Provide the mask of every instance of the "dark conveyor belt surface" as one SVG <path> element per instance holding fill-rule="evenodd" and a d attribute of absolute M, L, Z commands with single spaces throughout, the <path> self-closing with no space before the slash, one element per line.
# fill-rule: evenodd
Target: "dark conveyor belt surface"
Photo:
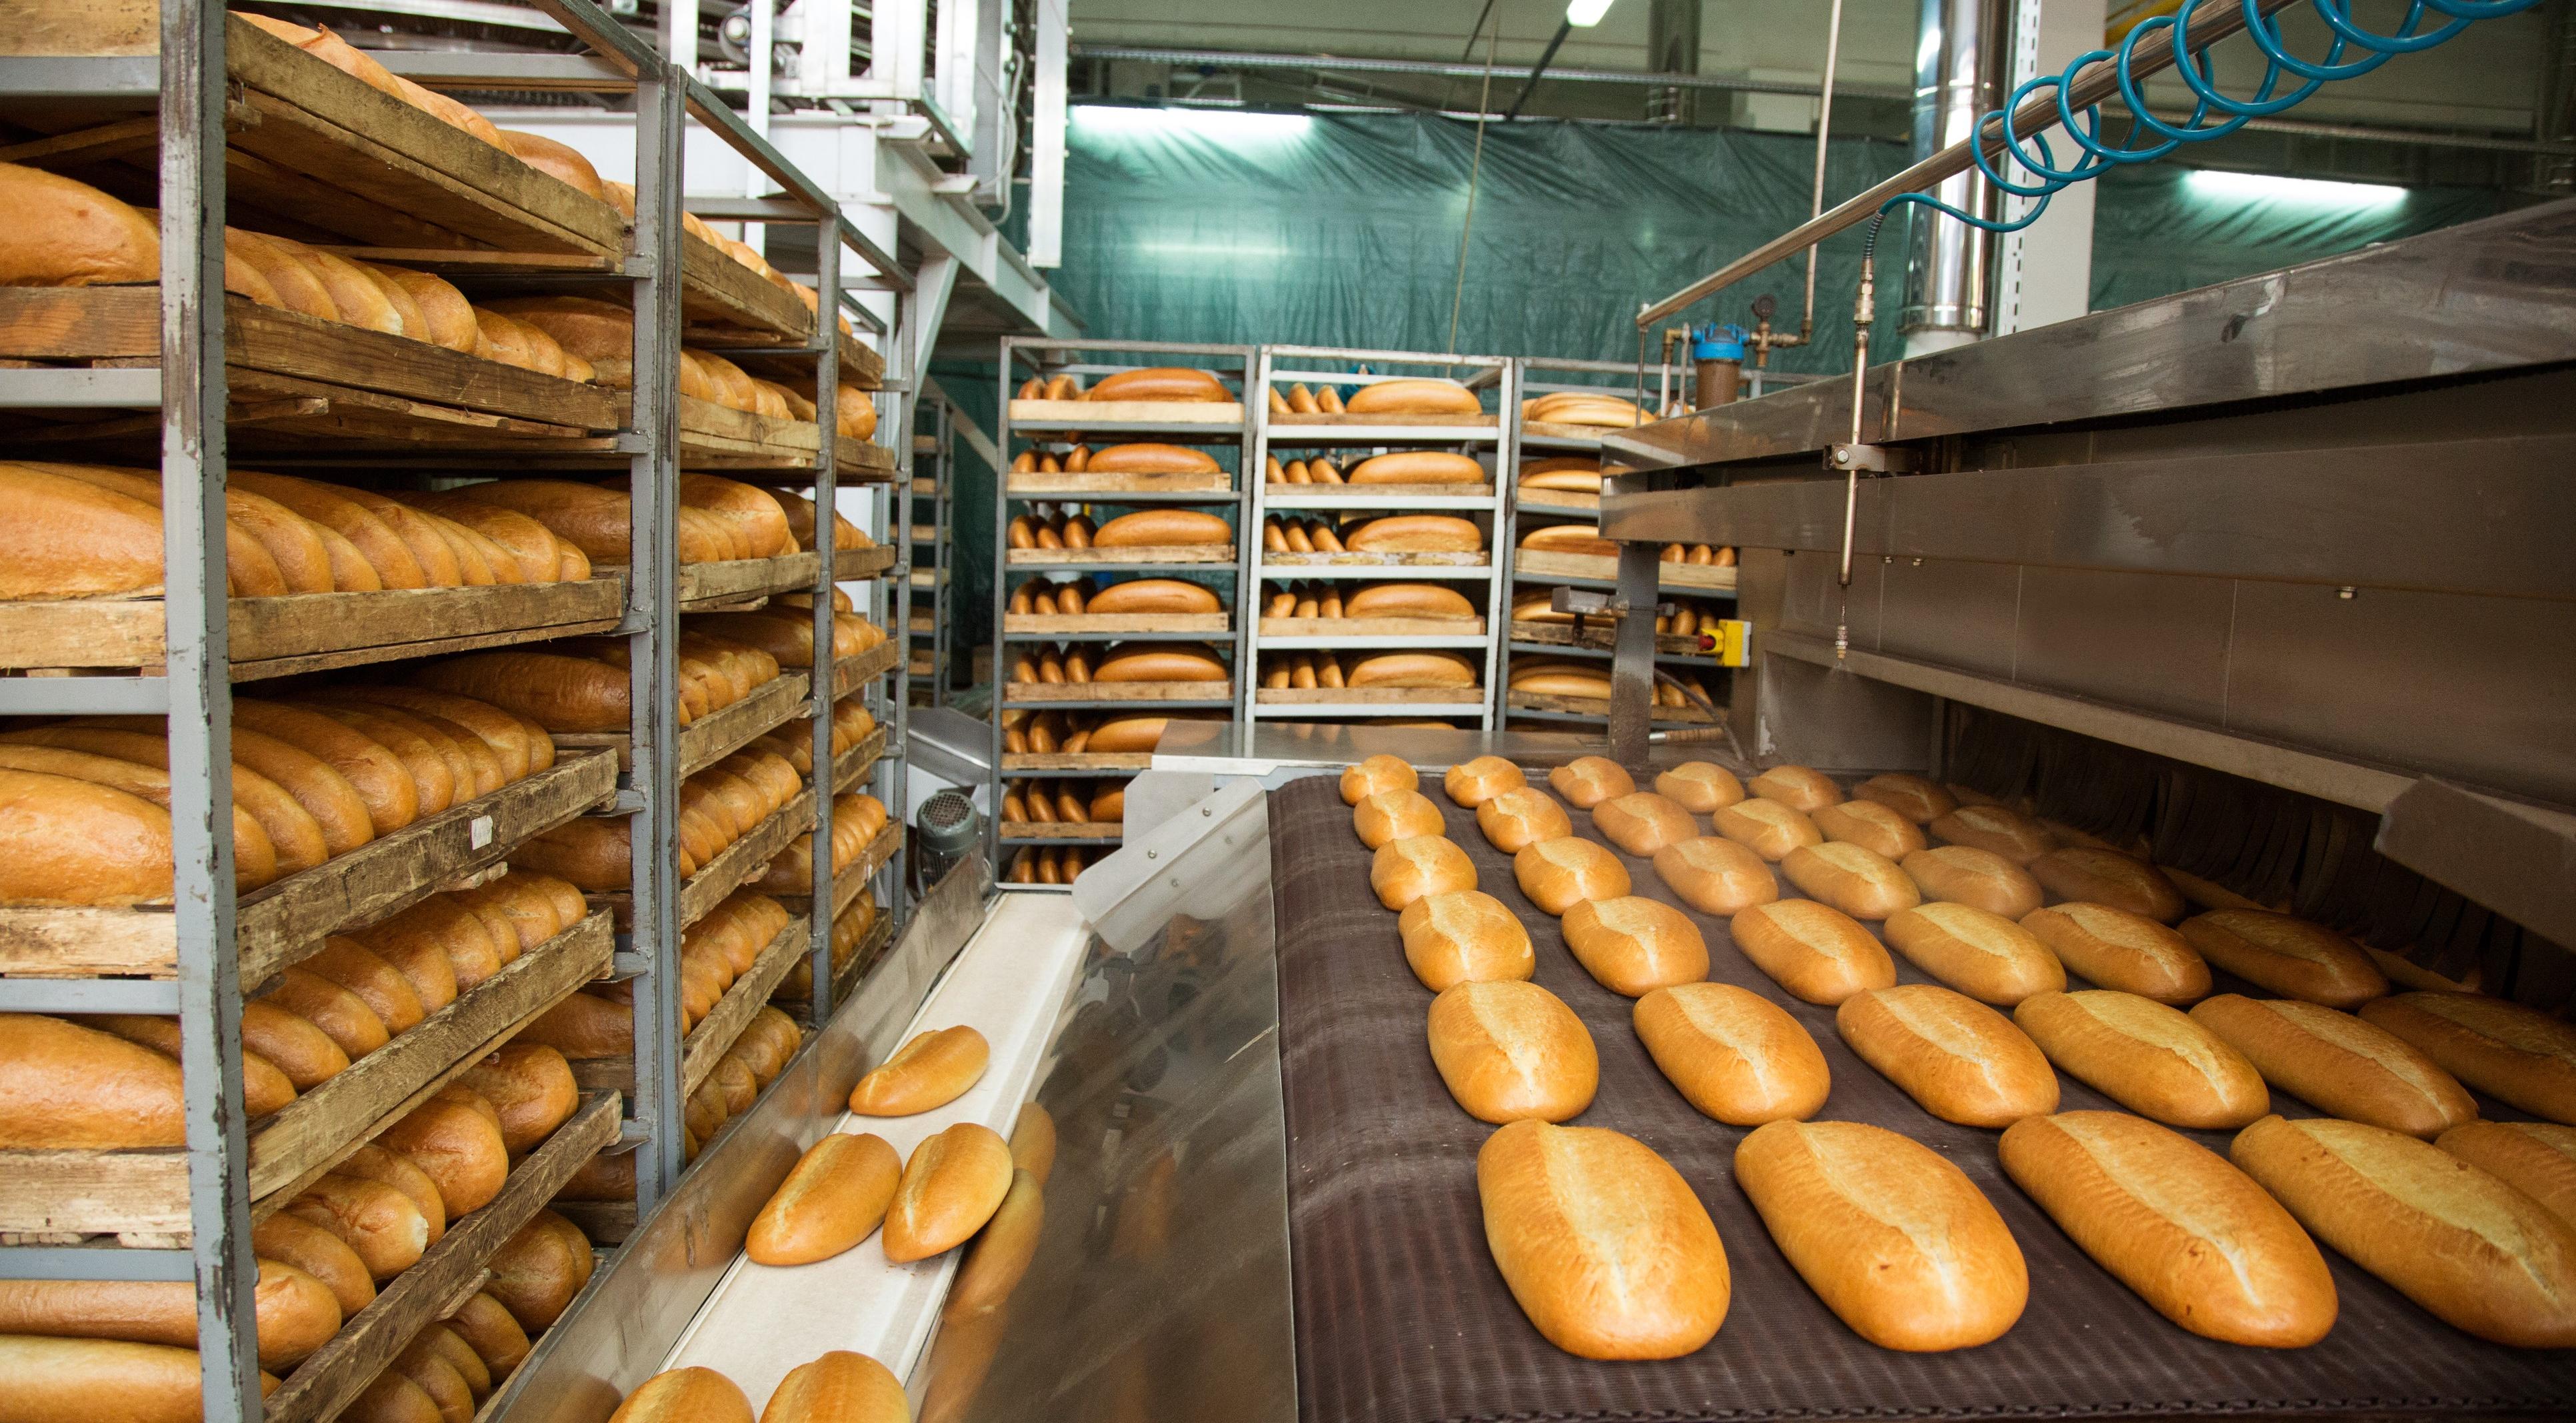
<path fill-rule="evenodd" d="M 1614 1127 L 1656 1149 L 1694 1186 L 1721 1232 L 1733 1278 L 1732 1305 L 1714 1341 L 1683 1360 L 1600 1364 L 1564 1354 L 1542 1339 L 1513 1302 L 1484 1242 L 1473 1159 L 1491 1130 L 1455 1106 L 1432 1065 L 1424 1034 L 1430 995 L 1406 968 L 1395 920 L 1369 890 L 1370 852 L 1358 841 L 1331 775 L 1298 780 L 1271 794 L 1300 1414 L 1319 1423 L 1661 1423 L 1705 1419 L 2253 1414 L 2565 1414 L 2576 1410 L 2576 1354 L 2509 1350 L 2457 1332 L 2328 1249 L 2341 1310 L 2331 1335 L 2308 1350 L 2270 1351 L 2213 1342 L 2174 1326 L 2091 1261 L 2002 1172 L 1992 1132 L 1938 1121 L 1854 1055 L 1834 1031 L 1832 1010 L 1796 1001 L 1733 948 L 1724 921 L 1690 912 L 1711 948 L 1711 978 L 1755 990 L 1792 1013 L 1825 1052 L 1833 1090 L 1818 1118 L 1872 1122 L 1924 1141 L 1961 1167 L 2004 1215 L 2030 1266 L 2029 1308 L 2003 1339 L 1978 1349 L 1920 1356 L 1877 1348 L 1846 1329 L 1791 1268 L 1732 1179 L 1732 1151 L 1745 1132 L 1702 1117 L 1662 1077 L 1631 1028 L 1631 1003 L 1593 982 L 1567 950 L 1557 923 L 1518 892 L 1509 863 L 1427 776 L 1423 788 L 1475 864 L 1480 884 L 1525 922 L 1537 952 L 1536 981 L 1574 1007 L 1600 1049 L 1600 1092 L 1573 1125 Z M 2120 1108 L 2060 1072 L 2063 1110 Z M 1678 905 L 1644 860 L 1622 856 L 1638 892 Z M 2318 1113 L 2275 1091 L 2273 1109 L 2294 1117 Z M 2223 1155 L 2230 1133 L 2187 1133 Z M 2481 1097 L 2484 1116 L 2515 1120 L 2523 1115 Z M 1568 808 L 1579 834 L 1598 841 L 1585 811 Z M 1899 956 L 1900 982 L 1930 981 Z M 2220 974 L 2218 991 L 2252 991 Z"/>

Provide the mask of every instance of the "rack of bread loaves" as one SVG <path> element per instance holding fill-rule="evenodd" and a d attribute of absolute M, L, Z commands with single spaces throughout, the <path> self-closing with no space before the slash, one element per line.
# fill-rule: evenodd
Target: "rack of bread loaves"
<path fill-rule="evenodd" d="M 331 30 L 177 1 L 75 8 L 0 35 L 8 236 L 0 250 L 0 894 L 0 1412 L 24 1419 L 468 1419 L 583 1291 L 594 1239 L 550 1201 L 606 1224 L 653 1209 L 697 1150 L 784 1071 L 817 1021 L 887 940 L 897 913 L 869 883 L 903 843 L 877 796 L 904 669 L 882 630 L 900 604 L 839 586 L 896 572 L 902 521 L 878 500 L 882 545 L 837 512 L 839 484 L 886 481 L 901 461 L 873 441 L 885 364 L 842 313 L 844 248 L 909 281 L 743 122 L 587 0 L 550 0 L 547 13 L 632 82 L 636 183 L 604 179 L 587 156 L 400 77 Z M 810 282 L 777 273 L 754 247 L 676 211 L 689 116 L 777 178 L 821 254 Z M 444 82 L 518 91 L 555 80 L 476 81 L 467 62 Z"/>

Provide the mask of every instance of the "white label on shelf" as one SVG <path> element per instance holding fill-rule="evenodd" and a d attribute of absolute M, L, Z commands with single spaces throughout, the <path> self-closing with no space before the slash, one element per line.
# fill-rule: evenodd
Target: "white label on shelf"
<path fill-rule="evenodd" d="M 476 849 L 488 847 L 492 843 L 494 835 L 494 823 L 489 814 L 476 816 L 469 823 L 470 847 Z"/>

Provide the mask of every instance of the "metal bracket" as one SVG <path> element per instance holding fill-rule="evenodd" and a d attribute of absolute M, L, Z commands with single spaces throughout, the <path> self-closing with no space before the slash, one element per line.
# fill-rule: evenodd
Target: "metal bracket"
<path fill-rule="evenodd" d="M 1579 617 L 1599 617 L 1624 618 L 1633 610 L 1631 604 L 1624 598 L 1602 591 L 1559 586 L 1552 591 L 1550 607 L 1552 611 L 1573 614 Z M 1677 610 L 1676 605 L 1668 602 L 1657 602 L 1652 610 L 1656 616 L 1669 617 Z"/>
<path fill-rule="evenodd" d="M 1914 451 L 1893 446 L 1839 442 L 1828 447 L 1824 456 L 1825 467 L 1837 472 L 1861 471 L 1883 474 L 1915 473 L 1920 470 L 1920 458 Z"/>

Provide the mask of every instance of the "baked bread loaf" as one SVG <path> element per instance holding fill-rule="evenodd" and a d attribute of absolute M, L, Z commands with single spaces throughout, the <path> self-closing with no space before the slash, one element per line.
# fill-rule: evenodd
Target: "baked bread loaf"
<path fill-rule="evenodd" d="M 1934 1150 L 1896 1132 L 1859 1123 L 1781 1121 L 1759 1127 L 1738 1143 L 1734 1176 L 1791 1264 L 1837 1316 L 1864 1338 L 1885 1348 L 1922 1352 L 1971 1347 L 1997 1339 L 2016 1323 L 2028 1299 L 2028 1269 L 2008 1227 L 1963 1171 Z"/>
<path fill-rule="evenodd" d="M 1090 454 L 1082 467 L 1083 472 L 1114 473 L 1218 473 L 1222 466 L 1204 450 L 1164 443 L 1135 442 L 1108 446 Z"/>
<path fill-rule="evenodd" d="M 2079 1111 L 2025 1118 L 2006 1129 L 1998 1145 L 2003 1169 L 2088 1255 L 2176 1325 L 2206 1337 L 2253 1347 L 2303 1348 L 2326 1336 L 2339 1308 L 2331 1275 L 2313 1242 L 2277 1201 L 2223 1158 L 2175 1132 L 2119 1112 Z"/>
<path fill-rule="evenodd" d="M 2411 1136 L 2329 1117 L 2294 1121 L 2265 1117 L 2238 1134 L 2230 1150 L 2233 1161 L 2282 1203 L 2309 1232 L 2456 1328 L 2490 1341 L 2527 1349 L 2576 1347 L 2576 1231 L 2530 1198 L 2470 1163 Z"/>
<path fill-rule="evenodd" d="M 1886 924 L 1887 942 L 1925 973 L 1981 1001 L 2010 1007 L 2037 993 L 2063 990 L 2067 983 L 2062 965 L 2036 936 L 2009 919 L 1961 904 L 1935 901 L 1893 914 Z"/>
<path fill-rule="evenodd" d="M 1443 777 L 1444 791 L 1455 804 L 1472 809 L 1481 807 L 1486 801 L 1504 792 L 1523 789 L 1527 779 L 1517 766 L 1501 757 L 1487 755 L 1451 766 Z"/>
<path fill-rule="evenodd" d="M 1536 842 L 1572 835 L 1572 826 L 1563 808 L 1543 791 L 1525 786 L 1486 798 L 1476 809 L 1477 826 L 1491 845 L 1505 854 L 1515 854 Z"/>
<path fill-rule="evenodd" d="M 1089 596 L 1083 609 L 1086 614 L 1121 615 L 1156 613 L 1202 614 L 1220 612 L 1224 606 L 1212 591 L 1202 585 L 1177 579 L 1143 578 L 1110 584 Z"/>
<path fill-rule="evenodd" d="M 1999 1129 L 2023 1118 L 2055 1111 L 2060 1089 L 2049 1062 L 2035 1043 L 2002 1014 L 1960 993 L 1934 985 L 1910 984 L 1864 991 L 1845 1000 L 1836 1011 L 1837 1030 L 1857 1054 L 1936 1117 L 1962 1125 Z"/>
<path fill-rule="evenodd" d="M 203 1417 L 203 1374 L 196 1349 L 110 1340 L 58 1338 L 30 1335 L 0 1335 L 0 1387 L 6 1390 L 12 1417 L 32 1423 L 74 1423 L 78 1420 L 115 1420 L 119 1423 L 193 1423 Z M 278 1379 L 262 1371 L 259 1379 L 263 1397 L 276 1390 Z"/>
<path fill-rule="evenodd" d="M 757 1264 L 776 1266 L 803 1264 L 831 1258 L 863 1242 L 882 1222 L 901 1174 L 902 1164 L 892 1146 L 876 1135 L 835 1132 L 823 1138 L 803 1154 L 752 1222 L 746 1240 L 746 1255 Z"/>
<path fill-rule="evenodd" d="M 1377 455 L 1361 461 L 1347 472 L 1346 481 L 1349 485 L 1480 484 L 1488 478 L 1486 469 L 1472 456 L 1433 450 L 1408 450 Z"/>
<path fill-rule="evenodd" d="M 1915 908 L 1921 901 L 1913 883 L 1896 864 L 1860 845 L 1844 840 L 1794 848 L 1781 859 L 1781 872 L 1809 896 L 1858 919 L 1878 920 Z"/>
<path fill-rule="evenodd" d="M 1477 890 L 1430 894 L 1414 900 L 1399 915 L 1398 926 L 1408 965 L 1424 986 L 1439 994 L 1462 982 L 1531 978 L 1535 967 L 1534 951 L 1526 928 L 1498 900 Z"/>
<path fill-rule="evenodd" d="M 1399 911 L 1426 895 L 1476 889 L 1477 877 L 1472 863 L 1460 848 L 1443 837 L 1426 835 L 1391 841 L 1375 849 L 1370 878 L 1371 887 L 1386 908 Z"/>
<path fill-rule="evenodd" d="M 1482 410 L 1476 394 L 1458 382 L 1442 378 L 1391 378 L 1363 385 L 1348 398 L 1344 409 L 1351 414 L 1479 414 Z"/>
<path fill-rule="evenodd" d="M 1731 1285 L 1724 1248 L 1703 1204 L 1683 1177 L 1648 1147 L 1618 1132 L 1521 1121 L 1494 1132 L 1477 1154 L 1477 1183 L 1488 1248 L 1517 1303 L 1545 1339 L 1568 1353 L 1591 1359 L 1660 1359 L 1688 1355 L 1712 1339 L 1729 1308 Z"/>
<path fill-rule="evenodd" d="M 1524 401 L 1524 420 L 1549 424 L 1569 424 L 1616 428 L 1630 427 L 1647 423 L 1649 416 L 1632 401 L 1604 393 L 1560 391 Z"/>
<path fill-rule="evenodd" d="M 1376 517 L 1341 535 L 1342 543 L 1349 552 L 1384 553 L 1417 552 L 1475 552 L 1484 548 L 1484 535 L 1477 525 L 1465 519 L 1443 515 L 1395 515 Z"/>
<path fill-rule="evenodd" d="M 1477 684 L 1478 666 L 1460 653 L 1441 650 L 1384 652 L 1353 661 L 1346 674 L 1346 685 L 1353 688 L 1474 688 Z"/>
<path fill-rule="evenodd" d="M 1600 535 L 1597 525 L 1565 524 L 1539 528 L 1523 533 L 1518 546 L 1524 552 L 1610 559 L 1618 557 L 1619 544 Z"/>
<path fill-rule="evenodd" d="M 1044 1220 L 1043 1196 L 1039 1181 L 1027 1170 L 1015 1169 L 1011 1185 L 998 1209 L 969 1245 L 942 1309 L 943 1318 L 954 1319 L 993 1309 L 1005 1303 L 1025 1274 L 1034 1257 Z M 890 1423 L 903 1423 L 900 1414 L 890 1416 Z M 903 1396 L 898 1385 L 893 1396 L 899 1403 Z"/>
<path fill-rule="evenodd" d="M 2406 1041 L 2377 1026 L 2336 1010 L 2292 999 L 2257 999 L 2222 993 L 2193 1007 L 2190 1017 L 2248 1060 L 2268 1083 L 2332 1115 L 2428 1139 L 2477 1118 L 2477 1102 L 2452 1077 Z"/>
<path fill-rule="evenodd" d="M 2551 1123 L 2471 1121 L 2443 1132 L 2434 1144 L 2440 1149 L 2486 1171 L 2530 1197 L 2563 1222 L 2576 1226 L 2576 1128 Z"/>
<path fill-rule="evenodd" d="M 1634 998 L 1658 988 L 1704 980 L 1709 970 L 1709 953 L 1702 935 L 1683 913 L 1659 901 L 1632 895 L 1579 901 L 1564 911 L 1562 926 L 1569 950 L 1595 980 L 1613 992 Z"/>
<path fill-rule="evenodd" d="M 1435 584 L 1412 582 L 1389 582 L 1364 585 L 1346 597 L 1341 614 L 1347 618 L 1416 618 L 1471 619 L 1477 616 L 1477 606 L 1457 591 Z"/>
<path fill-rule="evenodd" d="M 1677 841 L 1654 852 L 1652 864 L 1659 878 L 1687 905 L 1702 912 L 1723 917 L 1778 899 L 1777 879 L 1769 867 L 1749 849 L 1731 840 L 1703 836 Z"/>
<path fill-rule="evenodd" d="M 976 1122 L 961 1122 L 922 1141 L 907 1163 L 884 1219 L 882 1243 L 887 1259 L 897 1264 L 928 1258 L 967 1241 L 992 1217 L 1009 1189 L 1014 1171 L 1008 1146 L 998 1134 Z"/>
<path fill-rule="evenodd" d="M 1736 986 L 1709 982 L 1687 982 L 1656 988 L 1639 998 L 1632 1013 L 1634 1028 L 1661 1072 L 1694 1108 L 1714 1119 L 1737 1127 L 1810 1117 L 1824 1104 L 1831 1084 L 1827 1064 L 1814 1040 L 1789 1014 L 1759 995 Z"/>
<path fill-rule="evenodd" d="M 1798 765 L 1780 765 L 1762 772 L 1747 783 L 1747 790 L 1753 796 L 1767 798 L 1807 814 L 1844 800 L 1842 789 L 1829 777 L 1811 768 Z"/>
<path fill-rule="evenodd" d="M 1412 791 L 1419 785 L 1418 776 L 1412 767 L 1400 758 L 1381 752 L 1344 769 L 1340 778 L 1340 791 L 1345 804 L 1356 806 L 1369 797 L 1388 791 Z"/>
<path fill-rule="evenodd" d="M 1114 645 L 1092 671 L 1091 680 L 1098 683 L 1224 681 L 1228 675 L 1225 663 L 1209 653 L 1175 645 L 1161 644 L 1130 645 Z"/>
<path fill-rule="evenodd" d="M 541 1332 L 553 1323 L 587 1283 L 596 1265 L 596 1254 L 581 1229 L 551 1210 L 542 1210 L 498 1249 L 487 1263 L 491 1276 L 483 1291 L 501 1304 L 524 1331 Z"/>
<path fill-rule="evenodd" d="M 1230 402 L 1234 397 L 1215 376 L 1206 371 L 1184 367 L 1137 368 L 1107 375 L 1077 398 L 1090 401 Z M 1056 395 L 1051 388 L 1048 398 L 1075 398 L 1070 394 Z"/>
<path fill-rule="evenodd" d="M 1888 861 L 1899 861 L 1926 848 L 1924 836 L 1915 824 L 1898 812 L 1874 801 L 1857 798 L 1817 808 L 1810 816 L 1827 841 L 1855 844 Z"/>
<path fill-rule="evenodd" d="M 1809 816 L 1779 802 L 1757 797 L 1719 808 L 1711 817 L 1712 828 L 1723 837 L 1746 846 L 1766 861 L 1779 862 L 1795 849 L 1824 843 L 1822 833 Z"/>
<path fill-rule="evenodd" d="M 1758 901 L 1737 911 L 1729 927 L 1733 941 L 1749 960 L 1794 996 L 1811 1003 L 1837 1006 L 1856 994 L 1895 984 L 1895 969 L 1885 947 L 1860 924 L 1838 910 L 1810 899 Z"/>
<path fill-rule="evenodd" d="M 1459 1107 L 1480 1120 L 1497 1124 L 1526 1119 L 1560 1122 L 1581 1113 L 1592 1101 L 1598 1082 L 1598 1052 L 1580 1019 L 1555 995 L 1533 983 L 1517 979 L 1463 980 L 1442 991 L 1432 1003 L 1427 1020 L 1428 1043 L 1435 1066 Z"/>
<path fill-rule="evenodd" d="M 750 1405 L 740 1388 L 718 1371 L 702 1367 L 685 1367 L 656 1374 L 628 1395 L 612 1415 L 609 1423 L 754 1423 Z"/>
<path fill-rule="evenodd" d="M 2044 897 L 2039 883 L 2014 861 L 1988 850 L 1960 845 L 1943 845 L 1913 852 L 1901 858 L 1901 865 L 1926 900 L 1957 903 L 2017 921 L 2040 908 Z"/>
<path fill-rule="evenodd" d="M 2057 955 L 2066 969 L 2102 987 L 2132 993 L 2174 1006 L 2185 1006 L 2207 996 L 2213 983 L 2207 965 L 2176 930 L 2143 915 L 2101 904 L 2073 901 L 2025 913 L 2018 922 Z M 1961 847 L 1946 847 L 1944 853 L 1969 853 Z"/>
<path fill-rule="evenodd" d="M 2556 1122 L 2576 1124 L 2576 1028 L 2503 999 L 2466 993 L 2412 992 L 2362 1005 L 2361 1017 L 2408 1042 L 2459 1080 L 2520 1109 Z"/>
<path fill-rule="evenodd" d="M 194 1289 L 186 1282 L 17 1280 L 0 1282 L 0 1335 L 37 1335 L 124 1341 L 193 1348 L 198 1336 Z M 283 1369 L 303 1360 L 330 1340 L 342 1323 L 341 1307 L 328 1288 L 306 1272 L 276 1260 L 260 1259 L 254 1293 L 259 1361 L 263 1367 Z"/>
<path fill-rule="evenodd" d="M 2119 852 L 2086 846 L 2071 846 L 2039 856 L 2027 865 L 2028 872 L 2054 897 L 2102 904 L 2164 923 L 2178 922 L 2188 910 L 2180 891 L 2150 863 Z"/>
<path fill-rule="evenodd" d="M 377 1143 L 409 1159 L 433 1180 L 450 1218 L 480 1209 L 498 1195 L 508 1173 L 509 1157 L 496 1108 L 469 1087 L 450 1085 L 378 1136 Z"/>
<path fill-rule="evenodd" d="M 881 1362 L 851 1351 L 835 1349 L 790 1371 L 780 1382 L 761 1414 L 761 1423 L 910 1423 L 911 1409 L 902 1384 Z"/>
<path fill-rule="evenodd" d="M 1553 769 L 1549 775 L 1549 783 L 1565 800 L 1580 808 L 1590 809 L 1614 797 L 1631 794 L 1635 789 L 1633 779 L 1617 763 L 1600 756 L 1583 756 Z"/>
<path fill-rule="evenodd" d="M 1927 825 L 1929 833 L 1942 842 L 1990 851 L 2024 867 L 2056 847 L 2055 837 L 2036 822 L 2003 806 L 1968 804 L 1936 818 Z"/>
<path fill-rule="evenodd" d="M 2135 995 L 2106 990 L 2036 993 L 2015 1007 L 2013 1021 L 2037 1043 L 2053 1064 L 2143 1116 L 2170 1126 L 2216 1131 L 2244 1126 L 2271 1111 L 2264 1079 L 2251 1062 L 2197 1020 L 2172 1007 Z"/>
<path fill-rule="evenodd" d="M 1723 767 L 1705 761 L 1690 761 L 1660 772 L 1654 781 L 1654 790 L 1693 813 L 1707 814 L 1745 799 L 1746 790 L 1734 775 Z"/>
<path fill-rule="evenodd" d="M 1957 802 L 1941 784 L 1924 777 L 1905 773 L 1885 773 L 1868 778 L 1852 790 L 1854 798 L 1887 806 L 1918 825 L 1925 825 L 1957 809 Z"/>
<path fill-rule="evenodd" d="M 1547 458 L 1522 461 L 1516 483 L 1524 490 L 1545 490 L 1599 494 L 1603 475 L 1599 459 L 1587 456 L 1553 456 Z"/>
<path fill-rule="evenodd" d="M 989 1045 L 982 1034 L 970 1026 L 961 1025 L 919 1033 L 887 1060 L 866 1075 L 854 1088 L 848 1101 L 851 1112 L 871 1116 L 909 1116 L 937 1109 L 964 1094 L 980 1080 L 989 1062 Z"/>
<path fill-rule="evenodd" d="M 1428 798 L 1413 790 L 1388 790 L 1369 796 L 1358 803 L 1353 812 L 1354 829 L 1363 843 L 1373 850 L 1393 840 L 1419 836 L 1441 836 L 1445 827 L 1442 815 Z"/>
<path fill-rule="evenodd" d="M 1157 509 L 1134 512 L 1109 521 L 1090 536 L 1092 548 L 1148 547 L 1174 545 L 1223 545 L 1232 543 L 1233 527 L 1217 515 L 1186 509 Z"/>
<path fill-rule="evenodd" d="M 2287 915 L 2255 910 L 2217 910 L 2184 920 L 2180 929 L 2188 944 L 2211 964 L 2274 993 L 2338 1008 L 2352 1008 L 2389 992 L 2386 978 L 2353 941 L 2331 930 Z"/>
<path fill-rule="evenodd" d="M 1599 802 L 1592 807 L 1592 825 L 1607 839 L 1631 856 L 1650 857 L 1667 846 L 1697 837 L 1699 828 L 1688 810 L 1656 792 L 1628 792 Z"/>
<path fill-rule="evenodd" d="M 1542 911 L 1561 916 L 1576 903 L 1587 900 L 1618 897 L 1628 894 L 1632 884 L 1626 869 L 1610 851 L 1594 842 L 1569 836 L 1532 843 L 1514 855 L 1514 874 L 1519 887 Z"/>

